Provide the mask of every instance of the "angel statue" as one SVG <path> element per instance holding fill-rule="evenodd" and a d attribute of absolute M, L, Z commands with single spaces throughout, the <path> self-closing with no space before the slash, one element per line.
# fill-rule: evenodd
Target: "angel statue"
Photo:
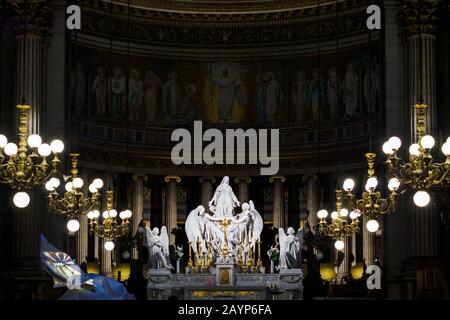
<path fill-rule="evenodd" d="M 208 204 L 210 206 L 214 205 L 215 209 L 214 217 L 233 217 L 233 212 L 235 207 L 239 207 L 240 203 L 234 193 L 229 183 L 229 177 L 225 176 L 220 184 L 217 188 L 212 199 Z"/>
<path fill-rule="evenodd" d="M 205 213 L 205 208 L 201 205 L 195 209 L 190 212 L 186 220 L 185 225 L 185 231 L 194 253 L 197 255 L 198 248 L 197 247 L 197 242 L 200 241 L 204 247 L 205 243 L 205 232 L 206 222 L 204 218 Z"/>
<path fill-rule="evenodd" d="M 286 234 L 283 228 L 279 228 L 280 257 L 280 261 L 278 269 L 296 269 L 301 267 L 301 251 L 303 240 L 303 230 L 298 230 L 297 234 L 295 234 L 295 230 L 291 227 L 289 227 Z"/>
<path fill-rule="evenodd" d="M 257 241 L 259 241 L 264 225 L 263 219 L 259 213 L 255 208 L 254 202 L 251 200 L 249 201 L 250 209 L 250 214 L 251 218 L 249 224 L 249 237 L 252 249 L 255 250 Z"/>
<path fill-rule="evenodd" d="M 169 240 L 166 226 L 162 227 L 160 232 L 158 228 L 154 228 L 152 231 L 149 227 L 146 227 L 146 235 L 147 245 L 149 252 L 149 264 L 151 269 L 167 269 L 171 270 L 174 269 L 170 262 L 169 247 Z"/>

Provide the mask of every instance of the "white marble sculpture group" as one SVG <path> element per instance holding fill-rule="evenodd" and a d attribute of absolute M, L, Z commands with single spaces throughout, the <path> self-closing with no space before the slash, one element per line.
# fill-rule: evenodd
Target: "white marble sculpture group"
<path fill-rule="evenodd" d="M 251 258 L 251 254 L 256 252 L 264 224 L 261 216 L 255 208 L 253 201 L 241 204 L 235 195 L 229 183 L 229 177 L 225 176 L 215 191 L 213 198 L 209 202 L 209 214 L 205 210 L 204 206 L 200 205 L 188 214 L 185 224 L 185 230 L 192 250 L 195 256 L 204 259 L 210 259 L 212 263 L 222 262 L 246 264 L 245 257 Z M 154 269 L 173 269 L 170 263 L 168 235 L 166 227 L 161 227 L 161 232 L 155 227 L 152 231 L 147 226 L 146 231 L 147 244 L 149 251 L 149 268 Z M 293 228 L 288 228 L 286 234 L 281 227 L 279 231 L 280 249 L 280 260 L 279 269 L 291 269 L 300 268 L 303 231 L 299 230 L 296 235 Z M 234 210 L 240 206 L 241 210 Z"/>

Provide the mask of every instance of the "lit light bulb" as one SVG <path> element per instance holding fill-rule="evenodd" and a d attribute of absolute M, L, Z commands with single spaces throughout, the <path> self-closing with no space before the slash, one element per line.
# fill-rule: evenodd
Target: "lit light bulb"
<path fill-rule="evenodd" d="M 106 251 L 111 251 L 113 250 L 115 246 L 113 242 L 111 241 L 107 241 L 106 243 L 105 241 L 104 247 Z"/>
<path fill-rule="evenodd" d="M 99 218 L 100 214 L 101 213 L 97 210 L 92 211 L 93 213 L 93 218 L 95 219 Z"/>
<path fill-rule="evenodd" d="M 48 181 L 45 185 L 46 190 L 50 192 L 55 190 L 55 188 L 51 181 Z"/>
<path fill-rule="evenodd" d="M 0 135 L 0 148 L 3 149 L 4 149 L 8 142 L 7 137 L 3 135 Z"/>
<path fill-rule="evenodd" d="M 68 192 L 72 192 L 73 190 L 73 186 L 72 182 L 67 182 L 65 185 L 65 190 Z"/>
<path fill-rule="evenodd" d="M 392 148 L 390 142 L 385 142 L 382 147 L 383 151 L 386 155 L 391 155 L 395 153 L 395 152 Z"/>
<path fill-rule="evenodd" d="M 38 153 L 43 157 L 48 157 L 51 153 L 51 147 L 47 144 L 41 144 L 38 148 Z"/>
<path fill-rule="evenodd" d="M 51 184 L 54 188 L 58 188 L 60 185 L 60 180 L 57 178 L 54 177 L 50 179 Z"/>
<path fill-rule="evenodd" d="M 25 192 L 18 192 L 14 195 L 13 199 L 14 205 L 19 208 L 25 208 L 29 205 L 30 201 L 31 200 L 29 195 Z"/>
<path fill-rule="evenodd" d="M 414 203 L 419 207 L 427 207 L 431 200 L 429 193 L 425 191 L 419 191 L 417 192 L 416 192 L 413 198 Z"/>
<path fill-rule="evenodd" d="M 53 153 L 62 153 L 64 149 L 64 143 L 60 140 L 55 140 L 51 142 L 51 149 Z"/>
<path fill-rule="evenodd" d="M 340 251 L 341 250 L 343 250 L 345 246 L 345 243 L 343 241 L 339 240 L 335 242 L 335 248 Z"/>
<path fill-rule="evenodd" d="M 401 139 L 395 136 L 389 139 L 388 142 L 392 150 L 397 151 L 400 149 L 402 144 Z"/>
<path fill-rule="evenodd" d="M 119 215 L 120 219 L 125 220 L 126 218 L 126 212 L 125 211 L 121 211 Z"/>
<path fill-rule="evenodd" d="M 427 135 L 423 137 L 422 138 L 420 142 L 421 146 L 425 149 L 431 149 L 433 148 L 435 144 L 435 140 L 432 136 L 428 135 Z"/>
<path fill-rule="evenodd" d="M 344 190 L 348 192 L 352 191 L 354 189 L 355 185 L 355 183 L 353 179 L 347 179 L 344 181 L 343 188 Z"/>
<path fill-rule="evenodd" d="M 419 156 L 420 154 L 420 145 L 418 144 L 412 144 L 409 149 L 409 153 L 414 156 Z"/>
<path fill-rule="evenodd" d="M 109 211 L 107 210 L 105 211 L 104 211 L 102 215 L 104 219 L 109 219 L 110 218 Z"/>
<path fill-rule="evenodd" d="M 351 212 L 350 213 L 350 219 L 354 220 L 359 218 L 361 216 L 361 212 L 360 214 L 359 210 L 355 210 Z"/>
<path fill-rule="evenodd" d="M 318 211 L 317 215 L 319 219 L 325 219 L 328 215 L 328 211 L 326 210 L 322 210 Z"/>
<path fill-rule="evenodd" d="M 379 229 L 379 223 L 375 220 L 369 220 L 366 225 L 367 230 L 372 233 L 374 233 L 378 231 Z"/>
<path fill-rule="evenodd" d="M 130 210 L 125 210 L 126 214 L 127 214 L 127 218 L 131 218 L 132 216 L 132 211 Z"/>
<path fill-rule="evenodd" d="M 399 179 L 395 178 L 394 178 L 390 179 L 390 180 L 388 184 L 388 187 L 390 191 L 396 191 L 398 190 L 400 186 L 400 182 Z"/>
<path fill-rule="evenodd" d="M 92 183 L 92 184 L 96 189 L 100 189 L 104 187 L 103 186 L 104 184 L 102 179 L 96 178 L 98 179 L 95 179 Z"/>
<path fill-rule="evenodd" d="M 333 211 L 331 214 L 331 218 L 334 220 L 338 219 L 339 215 L 337 211 Z"/>
<path fill-rule="evenodd" d="M 33 134 L 29 136 L 27 140 L 28 145 L 32 148 L 38 148 L 42 143 L 42 139 L 39 135 L 35 134 Z"/>
<path fill-rule="evenodd" d="M 73 185 L 73 187 L 79 189 L 83 187 L 84 183 L 84 181 L 80 178 L 76 177 L 78 178 L 76 178 L 72 181 Z"/>
<path fill-rule="evenodd" d="M 5 154 L 8 156 L 16 155 L 18 151 L 18 148 L 16 144 L 14 143 L 7 143 L 4 149 Z"/>
<path fill-rule="evenodd" d="M 347 217 L 349 215 L 349 211 L 345 208 L 344 208 L 340 210 L 340 216 L 343 217 Z"/>
<path fill-rule="evenodd" d="M 88 219 L 92 220 L 93 218 L 94 220 L 94 212 L 93 211 L 89 211 L 87 215 Z"/>
<path fill-rule="evenodd" d="M 117 212 L 115 209 L 113 209 L 109 211 L 109 216 L 112 218 L 116 218 L 118 213 Z"/>
<path fill-rule="evenodd" d="M 80 227 L 80 223 L 76 220 L 73 219 L 73 220 L 68 221 L 67 225 L 67 229 L 71 232 L 73 232 L 73 233 L 78 231 Z"/>
<path fill-rule="evenodd" d="M 367 181 L 367 185 L 366 183 L 367 188 L 374 189 L 377 187 L 378 183 L 378 181 L 376 177 L 370 177 Z"/>
<path fill-rule="evenodd" d="M 92 184 L 90 185 L 89 186 L 89 191 L 92 193 L 97 193 L 98 189 Z"/>
<path fill-rule="evenodd" d="M 448 142 L 447 142 L 443 144 L 442 147 L 442 151 L 445 156 L 450 156 L 450 143 Z"/>

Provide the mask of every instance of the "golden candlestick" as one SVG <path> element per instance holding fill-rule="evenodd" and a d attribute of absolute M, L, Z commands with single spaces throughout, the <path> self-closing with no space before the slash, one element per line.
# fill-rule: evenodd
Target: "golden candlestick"
<path fill-rule="evenodd" d="M 202 268 L 202 263 L 203 265 L 202 258 L 201 247 L 201 243 L 200 239 L 198 239 L 197 244 L 197 266 L 198 268 Z"/>
<path fill-rule="evenodd" d="M 192 252 L 192 242 L 189 242 L 189 254 L 188 267 L 191 268 L 193 267 Z"/>
<path fill-rule="evenodd" d="M 207 242 L 207 250 L 208 248 L 207 256 L 207 260 L 206 267 L 209 269 L 210 268 L 212 264 L 211 247 L 211 242 Z"/>
<path fill-rule="evenodd" d="M 258 240 L 258 257 L 257 266 L 258 268 L 262 268 L 261 252 L 261 240 Z"/>
<path fill-rule="evenodd" d="M 228 242 L 227 237 L 227 229 L 230 224 L 230 220 L 226 218 L 220 223 L 223 229 L 224 235 L 224 242 L 222 248 L 222 256 L 227 257 L 229 254 Z"/>

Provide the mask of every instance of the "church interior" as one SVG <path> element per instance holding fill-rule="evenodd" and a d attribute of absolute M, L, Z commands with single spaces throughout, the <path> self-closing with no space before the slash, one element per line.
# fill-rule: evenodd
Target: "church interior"
<path fill-rule="evenodd" d="M 245 299 L 379 299 L 383 300 L 450 299 L 450 40 L 450 2 L 429 0 L 75 0 L 4 0 L 0 6 L 0 300 L 90 299 L 94 279 L 99 279 L 130 299 L 144 300 Z M 228 149 L 229 135 L 236 140 L 237 151 Z M 271 165 L 277 168 L 267 176 L 261 169 Z M 75 273 L 81 283 L 72 282 Z"/>

